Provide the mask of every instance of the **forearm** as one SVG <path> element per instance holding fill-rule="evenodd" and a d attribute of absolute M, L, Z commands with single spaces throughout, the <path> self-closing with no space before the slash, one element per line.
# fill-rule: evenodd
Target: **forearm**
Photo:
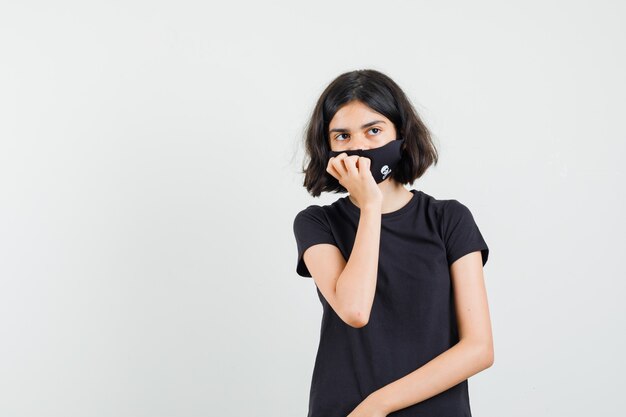
<path fill-rule="evenodd" d="M 369 395 L 367 400 L 375 404 L 377 408 L 388 414 L 394 411 L 405 408 L 434 396 L 454 386 L 473 375 L 491 366 L 492 358 L 488 348 L 478 343 L 461 341 L 419 368 L 399 379 L 388 384 Z"/>
<path fill-rule="evenodd" d="M 352 312 L 357 323 L 364 323 L 368 319 L 375 294 L 378 268 L 381 222 L 381 209 L 376 207 L 362 209 L 353 247 L 348 260 L 336 283 L 336 294 L 347 311 Z"/>

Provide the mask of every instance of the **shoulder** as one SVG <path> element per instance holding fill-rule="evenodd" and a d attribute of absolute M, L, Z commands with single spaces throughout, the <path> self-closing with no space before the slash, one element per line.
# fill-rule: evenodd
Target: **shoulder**
<path fill-rule="evenodd" d="M 456 199 L 443 199 L 437 198 L 422 191 L 418 191 L 426 209 L 436 215 L 440 219 L 446 216 L 454 215 L 468 210 L 465 205 Z"/>
<path fill-rule="evenodd" d="M 429 213 L 431 218 L 435 219 L 440 231 L 445 234 L 445 232 L 455 225 L 461 223 L 474 220 L 471 212 L 467 205 L 457 199 L 450 198 L 448 199 L 442 199 L 436 198 L 421 191 L 424 206 Z"/>
<path fill-rule="evenodd" d="M 468 207 L 463 203 L 456 199 L 448 199 L 446 200 L 442 200 L 442 211 L 444 219 L 452 219 L 469 215 L 471 216 L 471 213 Z"/>
<path fill-rule="evenodd" d="M 298 212 L 293 219 L 293 229 L 296 234 L 305 233 L 314 229 L 319 229 L 330 230 L 330 224 L 327 213 L 328 207 L 313 204 L 306 207 Z"/>
<path fill-rule="evenodd" d="M 338 216 L 345 211 L 346 202 L 345 200 L 349 197 L 342 197 L 329 204 L 323 205 L 312 204 L 299 211 L 295 216 L 294 221 L 297 221 L 305 219 L 315 219 L 319 221 L 324 221 L 329 223 Z"/>
<path fill-rule="evenodd" d="M 298 212 L 295 216 L 294 220 L 297 220 L 305 218 L 320 219 L 320 220 L 326 218 L 326 208 L 323 206 L 313 204 L 306 207 Z"/>
<path fill-rule="evenodd" d="M 419 191 L 423 199 L 427 201 L 435 210 L 440 211 L 450 210 L 451 211 L 458 210 L 462 210 L 467 207 L 463 203 L 456 199 L 443 199 L 437 198 L 422 191 Z"/>

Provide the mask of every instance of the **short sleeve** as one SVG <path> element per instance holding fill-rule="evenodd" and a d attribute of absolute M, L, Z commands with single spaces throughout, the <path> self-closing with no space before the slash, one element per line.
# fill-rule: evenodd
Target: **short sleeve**
<path fill-rule="evenodd" d="M 469 209 L 463 204 L 456 200 L 452 199 L 447 201 L 443 208 L 442 227 L 448 264 L 450 266 L 458 259 L 465 255 L 475 251 L 481 251 L 483 267 L 486 264 L 489 253 L 489 249 Z"/>
<path fill-rule="evenodd" d="M 326 243 L 337 245 L 321 206 L 311 205 L 298 213 L 293 222 L 293 229 L 297 246 L 297 258 L 296 271 L 298 275 L 305 277 L 312 277 L 303 259 L 304 251 L 315 244 Z"/>

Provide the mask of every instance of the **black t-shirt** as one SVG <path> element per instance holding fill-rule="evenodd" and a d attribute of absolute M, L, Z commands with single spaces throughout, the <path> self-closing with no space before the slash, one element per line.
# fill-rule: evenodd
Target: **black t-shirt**
<path fill-rule="evenodd" d="M 489 250 L 469 209 L 457 200 L 439 200 L 419 190 L 411 189 L 413 198 L 398 210 L 382 214 L 378 270 L 375 296 L 368 323 L 363 328 L 353 328 L 341 320 L 316 287 L 323 309 L 319 344 L 310 387 L 308 417 L 345 417 L 372 392 L 412 372 L 451 347 L 459 340 L 449 267 L 457 259 L 473 251 L 481 251 L 483 266 L 487 261 Z M 329 243 L 338 247 L 347 262 L 353 246 L 361 210 L 346 195 L 328 206 L 311 205 L 296 214 L 293 224 L 298 253 L 296 272 L 303 277 L 312 277 L 301 257 L 307 248 L 317 243 Z M 389 414 L 395 417 L 471 417 L 467 379 L 455 386 L 421 402 Z"/>

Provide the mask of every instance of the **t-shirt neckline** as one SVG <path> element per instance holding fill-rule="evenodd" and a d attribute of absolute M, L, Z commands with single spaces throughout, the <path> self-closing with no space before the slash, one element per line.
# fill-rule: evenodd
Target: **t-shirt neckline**
<path fill-rule="evenodd" d="M 413 194 L 412 198 L 402 207 L 394 211 L 385 213 L 381 213 L 381 217 L 384 219 L 398 216 L 402 214 L 407 211 L 416 204 L 418 199 L 417 195 L 420 190 L 413 189 L 408 190 Z M 353 203 L 347 195 L 345 198 L 346 204 L 350 211 L 360 216 L 360 208 Z"/>

